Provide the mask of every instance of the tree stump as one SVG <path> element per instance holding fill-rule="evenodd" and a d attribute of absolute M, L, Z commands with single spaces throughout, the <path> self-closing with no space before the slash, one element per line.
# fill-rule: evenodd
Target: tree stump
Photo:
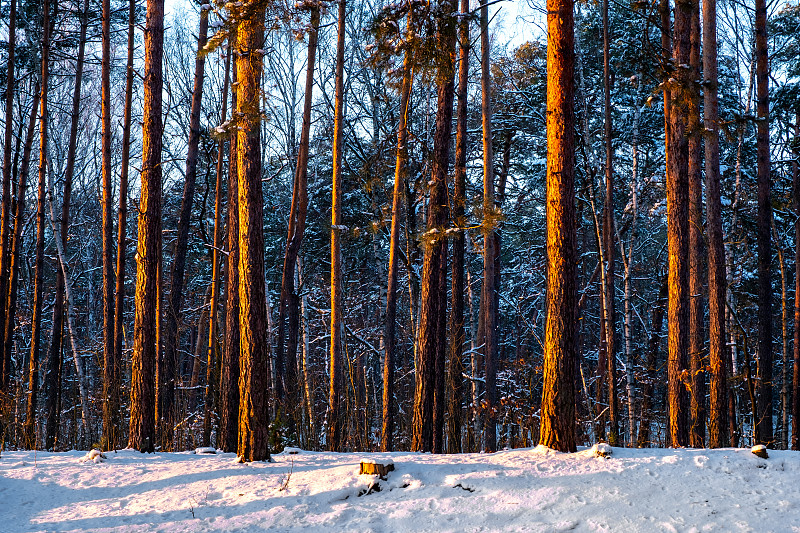
<path fill-rule="evenodd" d="M 362 460 L 360 463 L 360 469 L 359 474 L 376 475 L 385 480 L 389 472 L 394 471 L 394 465 L 391 460 L 387 460 L 380 462 L 373 460 Z"/>
<path fill-rule="evenodd" d="M 611 446 L 605 443 L 596 443 L 592 448 L 592 450 L 597 457 L 607 458 L 612 455 L 613 451 Z"/>
<path fill-rule="evenodd" d="M 769 457 L 768 455 L 766 446 L 762 445 L 757 445 L 751 448 L 751 452 L 755 455 L 761 458 L 766 459 Z"/>

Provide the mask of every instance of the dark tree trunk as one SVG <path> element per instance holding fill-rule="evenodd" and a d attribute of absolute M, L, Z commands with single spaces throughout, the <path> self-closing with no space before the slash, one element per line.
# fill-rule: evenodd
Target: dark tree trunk
<path fill-rule="evenodd" d="M 106 401 L 107 409 L 104 413 L 103 432 L 106 448 L 115 449 L 122 444 L 120 417 L 120 371 L 124 341 L 124 316 L 126 251 L 128 184 L 133 84 L 134 70 L 135 16 L 136 0 L 129 0 L 128 31 L 125 101 L 122 143 L 122 154 L 120 174 L 119 191 L 116 279 L 114 323 L 114 350 L 109 388 L 104 394 Z"/>
<path fill-rule="evenodd" d="M 162 72 L 164 21 L 164 0 L 148 0 L 145 27 L 144 104 L 143 108 L 141 189 L 138 224 L 137 270 L 130 412 L 129 447 L 142 452 L 153 452 L 155 448 L 155 392 L 154 388 L 159 330 L 160 293 L 159 289 L 161 248 L 162 182 L 161 152 L 162 144 Z"/>
<path fill-rule="evenodd" d="M 16 16 L 16 0 L 11 0 L 8 24 L 8 43 L 6 69 L 8 74 L 5 89 L 5 127 L 3 151 L 2 200 L 0 227 L 0 317 L 5 316 L 7 311 L 5 295 L 8 291 L 10 255 L 10 221 L 12 205 L 11 196 L 12 147 L 13 135 L 13 110 L 15 86 L 15 48 Z M 0 360 L 0 393 L 6 392 L 10 382 L 10 370 L 4 358 Z M 5 321 L 0 319 L 0 353 L 3 353 L 4 333 Z"/>
<path fill-rule="evenodd" d="M 270 347 L 267 331 L 266 289 L 264 273 L 263 198 L 261 179 L 261 142 L 260 83 L 263 67 L 263 60 L 265 5 L 260 2 L 250 2 L 243 7 L 240 15 L 236 45 L 238 79 L 236 112 L 242 121 L 237 133 L 238 194 L 239 204 L 239 266 L 240 394 L 238 455 L 241 461 L 269 461 L 268 363 Z"/>
<path fill-rule="evenodd" d="M 442 437 L 435 438 L 436 425 L 434 419 L 436 410 L 437 366 L 443 369 L 441 362 L 437 365 L 437 358 L 444 357 L 440 344 L 445 340 L 438 337 L 443 331 L 441 320 L 442 306 L 446 306 L 446 288 L 440 285 L 443 277 L 440 270 L 446 267 L 446 241 L 444 237 L 447 221 L 447 173 L 449 160 L 452 107 L 454 92 L 454 74 L 456 31 L 454 23 L 445 23 L 440 26 L 438 37 L 443 46 L 437 82 L 437 108 L 431 181 L 429 185 L 428 228 L 423 240 L 424 250 L 420 302 L 418 341 L 418 362 L 416 370 L 415 391 L 412 420 L 412 451 L 434 451 L 435 442 L 441 444 Z M 444 0 L 442 7 L 452 13 L 458 11 L 455 2 Z M 443 406 L 444 398 L 439 398 Z"/>
<path fill-rule="evenodd" d="M 575 193 L 574 184 L 574 53 L 573 0 L 547 0 L 548 39 L 547 54 L 547 129 L 548 148 L 547 167 L 547 310 L 545 333 L 542 402 L 540 432 L 540 444 L 564 452 L 576 452 L 575 423 L 576 324 L 577 320 L 576 275 Z"/>
<path fill-rule="evenodd" d="M 728 445 L 728 405 L 727 363 L 731 359 L 726 343 L 725 320 L 725 301 L 727 286 L 721 208 L 718 97 L 717 33 L 716 28 L 716 0 L 703 0 L 703 56 L 704 110 L 706 193 L 708 245 L 709 343 L 709 369 L 710 373 L 708 447 L 716 448 Z"/>
<path fill-rule="evenodd" d="M 56 272 L 55 300 L 53 306 L 53 319 L 51 341 L 48 352 L 47 373 L 45 377 L 45 449 L 53 451 L 56 442 L 60 420 L 60 409 L 59 411 L 63 344 L 65 283 L 62 269 L 58 268 Z M 66 250 L 68 235 L 70 212 L 70 203 L 76 156 L 78 126 L 80 118 L 81 91 L 88 20 L 89 1 L 84 0 L 83 9 L 81 15 L 80 30 L 74 90 L 73 94 L 71 124 L 69 136 L 68 151 L 64 178 L 61 220 L 61 236 L 62 245 Z"/>
<path fill-rule="evenodd" d="M 757 0 L 755 6 L 756 58 L 757 144 L 757 185 L 758 191 L 757 230 L 758 282 L 758 409 L 756 427 L 756 440 L 758 444 L 773 445 L 773 413 L 772 400 L 773 396 L 772 312 L 771 263 L 771 239 L 772 209 L 770 201 L 769 94 L 769 78 L 766 0 Z"/>
<path fill-rule="evenodd" d="M 458 453 L 462 452 L 462 433 L 464 421 L 464 380 L 465 368 L 463 358 L 465 338 L 464 300 L 465 294 L 465 237 L 464 233 L 467 223 L 465 215 L 466 197 L 467 119 L 467 99 L 470 49 L 469 18 L 463 15 L 459 27 L 459 60 L 456 119 L 456 137 L 454 175 L 454 192 L 452 202 L 451 215 L 454 226 L 458 229 L 452 239 L 451 288 L 450 345 L 448 376 L 448 389 L 449 395 L 447 429 L 447 453 Z M 461 14 L 466 15 L 469 11 L 469 0 L 461 0 Z"/>
<path fill-rule="evenodd" d="M 603 229 L 603 239 L 604 259 L 606 263 L 604 294 L 605 307 L 603 317 L 603 330 L 605 338 L 609 415 L 610 428 L 607 437 L 612 446 L 618 445 L 619 433 L 616 367 L 615 321 L 616 317 L 614 280 L 615 272 L 614 186 L 613 163 L 613 143 L 611 105 L 610 39 L 609 14 L 609 0 L 603 0 L 604 90 L 604 130 L 606 158 L 605 170 L 606 184 Z"/>
<path fill-rule="evenodd" d="M 189 128 L 190 132 L 187 153 L 184 190 L 181 204 L 170 279 L 170 292 L 165 311 L 165 324 L 163 352 L 158 364 L 158 397 L 156 418 L 159 425 L 159 436 L 162 447 L 166 450 L 171 450 L 173 445 L 173 428 L 175 424 L 176 406 L 175 400 L 176 372 L 178 364 L 179 327 L 181 322 L 184 276 L 191 215 L 197 171 L 198 150 L 200 138 L 200 118 L 204 77 L 205 55 L 200 53 L 207 42 L 208 11 L 202 10 L 198 38 L 198 53 L 196 57 Z"/>
<path fill-rule="evenodd" d="M 689 434 L 689 446 L 700 448 L 704 447 L 706 419 L 705 399 L 704 340 L 704 273 L 705 242 L 703 232 L 702 209 L 702 138 L 700 134 L 700 119 L 699 92 L 692 86 L 688 96 L 688 144 L 689 244 L 689 354 L 691 376 L 690 399 L 691 424 Z M 692 80 L 700 80 L 700 23 L 699 2 L 693 2 L 690 23 L 690 63 Z"/>
<path fill-rule="evenodd" d="M 45 206 L 48 136 L 48 98 L 50 29 L 50 0 L 44 0 L 42 8 L 43 12 L 42 27 L 41 95 L 40 100 L 40 135 L 36 229 L 34 288 L 32 308 L 33 314 L 31 321 L 31 345 L 29 363 L 29 379 L 26 415 L 24 430 L 26 448 L 38 448 L 36 429 L 36 415 L 38 404 L 39 372 L 39 358 L 41 346 L 41 328 L 44 273 L 44 250 Z M 83 431 L 89 431 L 88 427 Z"/>
<path fill-rule="evenodd" d="M 225 145 L 225 139 L 221 137 L 218 141 L 218 149 L 216 165 L 215 204 L 213 248 L 211 253 L 212 267 L 212 281 L 208 319 L 209 323 L 209 329 L 206 359 L 206 380 L 204 398 L 204 421 L 203 440 L 204 446 L 210 446 L 212 426 L 212 411 L 215 389 L 214 370 L 217 366 L 218 355 L 216 350 L 219 345 L 217 333 L 217 312 L 219 305 L 221 277 L 219 252 L 222 245 L 222 204 Z M 225 123 L 227 116 L 227 97 L 228 93 L 231 57 L 229 48 L 226 55 L 222 97 L 223 101 L 220 122 Z"/>
<path fill-rule="evenodd" d="M 496 452 L 496 396 L 497 352 L 498 344 L 497 337 L 495 269 L 495 202 L 494 197 L 495 189 L 493 165 L 491 92 L 491 83 L 489 57 L 488 10 L 488 0 L 482 0 L 480 16 L 481 30 L 481 101 L 483 144 L 483 206 L 484 274 L 481 307 L 484 327 L 482 336 L 486 386 L 485 402 L 486 410 L 484 418 L 484 450 L 488 452 Z"/>
<path fill-rule="evenodd" d="M 228 250 L 226 266 L 226 284 L 225 341 L 220 373 L 220 406 L 219 413 L 220 425 L 217 445 L 226 452 L 235 452 L 238 447 L 239 379 L 239 355 L 240 351 L 238 273 L 238 185 L 237 140 L 235 132 L 230 135 L 227 211 L 227 242 Z M 234 66 L 232 76 L 231 107 L 234 112 L 237 108 L 237 71 L 233 56 Z M 235 35 L 230 38 L 230 46 L 235 48 Z"/>
<path fill-rule="evenodd" d="M 315 4 L 311 11 L 310 30 L 308 34 L 307 63 L 302 128 L 292 194 L 292 200 L 281 284 L 275 364 L 277 371 L 276 381 L 277 391 L 283 401 L 284 411 L 288 416 L 290 424 L 295 425 L 301 419 L 302 405 L 297 368 L 297 352 L 299 329 L 300 300 L 294 285 L 297 258 L 300 251 L 305 230 L 308 204 L 308 183 L 307 178 L 314 75 L 320 19 L 319 7 Z M 286 340 L 286 355 L 284 368 L 284 344 Z"/>

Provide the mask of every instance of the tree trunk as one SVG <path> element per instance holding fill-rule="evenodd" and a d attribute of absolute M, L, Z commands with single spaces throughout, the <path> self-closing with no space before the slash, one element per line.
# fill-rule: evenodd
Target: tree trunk
<path fill-rule="evenodd" d="M 310 16 L 310 30 L 308 34 L 307 63 L 302 128 L 294 179 L 286 249 L 284 259 L 279 307 L 278 334 L 275 363 L 277 371 L 277 394 L 281 395 L 285 412 L 291 425 L 296 427 L 297 422 L 301 419 L 302 404 L 297 369 L 297 352 L 299 328 L 299 313 L 300 301 L 294 286 L 295 270 L 305 231 L 308 203 L 308 184 L 307 177 L 309 153 L 309 146 L 315 63 L 318 41 L 318 31 L 320 20 L 319 5 L 313 4 Z M 286 344 L 285 368 L 283 353 L 285 340 Z"/>
<path fill-rule="evenodd" d="M 207 377 L 205 386 L 203 446 L 210 446 L 212 423 L 212 405 L 214 397 L 214 383 L 212 370 L 216 367 L 218 342 L 217 329 L 217 310 L 219 306 L 219 299 L 221 278 L 219 253 L 222 245 L 222 194 L 224 169 L 225 141 L 224 137 L 218 139 L 218 151 L 216 165 L 215 203 L 213 248 L 211 253 L 212 265 L 212 281 L 210 305 L 208 317 L 209 331 L 207 349 Z M 221 123 L 225 123 L 227 116 L 227 100 L 230 70 L 230 48 L 226 54 L 222 98 Z"/>
<path fill-rule="evenodd" d="M 384 351 L 382 430 L 381 451 L 393 451 L 393 436 L 395 424 L 396 403 L 394 396 L 394 381 L 396 342 L 395 338 L 396 324 L 397 279 L 400 224 L 400 216 L 407 172 L 407 147 L 409 106 L 413 77 L 411 52 L 407 52 L 404 59 L 397 140 L 397 147 L 390 236 L 390 243 L 384 337 Z M 413 22 L 412 11 L 410 9 L 408 17 L 409 35 Z"/>
<path fill-rule="evenodd" d="M 720 155 L 719 142 L 717 39 L 716 24 L 716 0 L 703 0 L 703 69 L 704 91 L 705 167 L 706 179 L 706 212 L 708 239 L 709 345 L 709 370 L 710 376 L 708 446 L 714 448 L 726 446 L 729 442 L 727 365 L 730 359 L 726 343 L 725 320 L 725 302 L 727 287 L 721 211 L 720 173 L 719 164 Z"/>
<path fill-rule="evenodd" d="M 113 177 L 111 173 L 111 151 L 110 50 L 110 23 L 111 15 L 110 0 L 103 0 L 102 5 L 103 14 L 102 19 L 101 117 L 102 127 L 101 142 L 102 164 L 102 267 L 103 289 L 103 351 L 104 359 L 103 382 L 103 419 L 111 420 L 109 395 L 113 387 L 115 370 L 114 345 L 114 314 L 115 308 L 114 285 L 113 214 Z M 104 447 L 108 448 L 106 442 Z"/>
<path fill-rule="evenodd" d="M 793 153 L 792 173 L 793 177 L 793 201 L 796 218 L 795 225 L 795 286 L 793 364 L 792 399 L 792 433 L 791 446 L 792 450 L 800 450 L 800 323 L 800 110 L 798 110 L 795 117 L 794 135 L 796 144 Z"/>
<path fill-rule="evenodd" d="M 4 322 L 4 339 L 2 356 L 5 368 L 9 369 L 9 378 L 10 378 L 11 356 L 14 332 L 14 320 L 16 313 L 17 292 L 19 273 L 20 255 L 24 233 L 24 223 L 27 181 L 29 172 L 30 160 L 41 93 L 39 81 L 37 81 L 34 89 L 33 100 L 28 121 L 28 128 L 25 140 L 17 185 L 16 201 L 14 206 L 14 225 L 9 258 L 9 271 L 8 294 L 3 296 L 6 300 L 7 315 L 1 318 Z M 6 388 L 11 389 L 10 379 Z"/>
<path fill-rule="evenodd" d="M 207 41 L 208 11 L 202 9 L 198 38 L 198 52 L 196 57 L 189 128 L 190 132 L 186 162 L 185 181 L 177 230 L 170 280 L 170 296 L 167 302 L 165 313 L 166 329 L 164 333 L 164 345 L 158 368 L 158 397 L 156 419 L 159 425 L 159 436 L 162 447 L 166 450 L 173 450 L 173 428 L 175 424 L 176 406 L 175 401 L 176 371 L 178 364 L 179 326 L 181 322 L 184 276 L 191 215 L 197 171 L 198 150 L 200 138 L 200 118 L 204 78 L 205 54 L 201 53 Z"/>
<path fill-rule="evenodd" d="M 416 374 L 412 421 L 412 451 L 442 451 L 434 449 L 437 445 L 441 447 L 442 435 L 434 436 L 440 426 L 440 420 L 434 420 L 437 407 L 444 405 L 443 390 L 437 390 L 442 382 L 437 379 L 437 368 L 445 369 L 441 358 L 445 356 L 440 345 L 444 340 L 444 328 L 440 320 L 446 309 L 446 287 L 441 286 L 444 277 L 440 271 L 446 267 L 446 241 L 444 237 L 447 221 L 447 173 L 449 161 L 452 108 L 454 93 L 454 74 L 456 31 L 455 26 L 443 24 L 438 31 L 438 40 L 442 45 L 437 83 L 437 107 L 431 180 L 429 186 L 430 195 L 427 218 L 427 231 L 423 237 L 424 251 L 421 287 L 418 338 L 419 350 Z M 441 5 L 444 10 L 454 14 L 458 6 L 451 0 L 444 0 Z M 439 396 L 437 406 L 437 391 Z"/>
<path fill-rule="evenodd" d="M 668 271 L 669 294 L 668 305 L 669 342 L 668 347 L 668 395 L 670 444 L 674 447 L 682 447 L 689 444 L 687 380 L 688 376 L 689 305 L 688 266 L 688 199 L 688 115 L 684 105 L 674 105 L 669 108 L 669 129 L 667 137 L 667 177 L 668 247 L 669 266 Z M 677 65 L 688 65 L 690 53 L 691 15 L 694 0 L 689 0 L 685 3 L 678 2 L 675 8 L 673 61 Z M 692 80 L 690 69 L 678 68 L 672 75 L 676 80 L 671 86 L 671 101 L 681 102 L 690 97 Z"/>
<path fill-rule="evenodd" d="M 494 183 L 491 111 L 491 83 L 489 57 L 488 8 L 488 0 L 482 0 L 480 16 L 481 33 L 481 104 L 483 143 L 483 205 L 484 275 L 481 308 L 484 326 L 483 331 L 483 347 L 486 385 L 484 427 L 484 450 L 488 452 L 496 452 L 496 384 L 497 362 L 496 300 L 495 293 L 497 289 L 495 285 L 495 218 Z"/>
<path fill-rule="evenodd" d="M 234 131 L 230 136 L 227 210 L 227 243 L 228 249 L 226 265 L 226 284 L 225 341 L 220 373 L 220 394 L 218 446 L 226 452 L 235 452 L 238 447 L 239 379 L 239 355 L 240 351 L 238 273 L 238 184 L 237 139 Z M 235 66 L 235 56 L 233 56 L 234 65 L 232 76 L 231 107 L 234 112 L 237 108 L 237 70 Z M 230 38 L 229 46 L 235 48 L 235 34 Z"/>
<path fill-rule="evenodd" d="M 576 452 L 575 431 L 575 394 L 577 302 L 576 295 L 576 250 L 574 190 L 574 49 L 573 0 L 547 0 L 548 24 L 547 71 L 547 129 L 548 147 L 547 170 L 547 310 L 545 334 L 540 444 L 564 452 Z"/>
<path fill-rule="evenodd" d="M 608 434 L 608 442 L 613 446 L 618 446 L 619 439 L 618 405 L 616 383 L 615 304 L 614 275 L 615 270 L 614 213 L 613 143 L 611 105 L 610 41 L 609 0 L 603 0 L 603 40 L 604 88 L 604 131 L 606 156 L 605 173 L 606 189 L 603 228 L 603 244 L 606 266 L 605 271 L 603 329 L 605 337 L 609 414 L 610 427 Z"/>
<path fill-rule="evenodd" d="M 452 239 L 451 289 L 450 340 L 449 367 L 447 372 L 449 394 L 447 428 L 447 453 L 462 453 L 462 434 L 464 422 L 464 412 L 463 403 L 465 395 L 464 384 L 465 368 L 463 358 L 465 338 L 464 300 L 465 294 L 465 234 L 467 223 L 465 215 L 466 201 L 467 117 L 467 106 L 470 44 L 469 25 L 469 0 L 461 0 L 461 10 L 462 18 L 459 25 L 459 57 L 456 120 L 456 135 L 454 177 L 454 191 L 451 210 L 452 221 L 457 230 Z"/>
<path fill-rule="evenodd" d="M 124 341 L 124 315 L 126 256 L 128 185 L 133 84 L 134 73 L 135 17 L 136 0 L 130 0 L 128 16 L 128 38 L 125 99 L 119 191 L 116 279 L 114 323 L 114 349 L 111 379 L 108 390 L 104 392 L 108 417 L 104 411 L 103 430 L 106 449 L 115 449 L 122 444 L 120 425 L 120 371 Z"/>
<path fill-rule="evenodd" d="M 155 394 L 154 385 L 159 336 L 161 231 L 162 205 L 162 172 L 161 159 L 162 137 L 162 72 L 164 21 L 164 0 L 148 0 L 145 27 L 144 104 L 143 108 L 141 189 L 138 224 L 137 267 L 133 355 L 132 366 L 129 439 L 128 446 L 141 452 L 154 452 L 156 439 L 155 426 Z"/>
<path fill-rule="evenodd" d="M 263 67 L 263 60 L 265 5 L 257 0 L 251 0 L 240 7 L 236 50 L 238 78 L 236 111 L 242 122 L 237 132 L 238 195 L 239 206 L 239 266 L 240 393 L 238 455 L 241 461 L 269 461 L 268 367 L 270 347 L 267 331 L 266 291 L 264 271 L 263 198 L 261 179 L 261 141 L 260 84 Z"/>
<path fill-rule="evenodd" d="M 758 300 L 758 406 L 756 434 L 756 444 L 773 445 L 773 435 L 772 382 L 773 378 L 772 329 L 771 246 L 771 236 L 772 210 L 770 199 L 769 94 L 769 78 L 766 0 L 757 0 L 755 6 L 756 59 L 757 173 L 758 204 L 757 213 Z"/>
<path fill-rule="evenodd" d="M 44 0 L 42 8 L 43 12 L 42 27 L 41 93 L 40 104 L 40 136 L 37 203 L 34 290 L 32 307 L 33 311 L 31 322 L 31 343 L 29 363 L 29 373 L 28 398 L 24 430 L 26 448 L 38 448 L 36 430 L 36 415 L 38 400 L 39 374 L 39 356 L 41 340 L 41 323 L 44 276 L 44 241 L 45 219 L 45 200 L 47 163 L 48 123 L 49 119 L 48 108 L 49 58 L 50 36 L 50 0 Z"/>
<path fill-rule="evenodd" d="M 53 451 L 57 438 L 60 421 L 60 412 L 58 408 L 60 396 L 62 362 L 61 357 L 63 340 L 65 283 L 62 269 L 58 268 L 56 273 L 55 300 L 53 306 L 53 319 L 51 341 L 48 352 L 47 373 L 45 377 L 45 449 Z M 88 18 L 89 1 L 84 0 L 80 24 L 80 32 L 72 106 L 72 112 L 66 166 L 64 178 L 60 236 L 62 247 L 66 250 L 68 235 L 70 212 L 70 203 L 75 164 L 78 126 L 80 118 L 81 92 Z M 77 353 L 72 357 L 78 357 Z"/>
<path fill-rule="evenodd" d="M 344 384 L 342 352 L 342 281 L 341 236 L 343 228 L 341 218 L 342 191 L 341 186 L 342 175 L 344 103 L 344 81 L 343 77 L 345 36 L 346 0 L 339 0 L 337 50 L 336 54 L 335 105 L 333 155 L 332 212 L 331 239 L 331 329 L 329 402 L 328 423 L 328 442 L 330 451 L 341 451 L 343 442 L 344 413 L 342 404 Z"/>
<path fill-rule="evenodd" d="M 15 86 L 15 60 L 16 0 L 11 0 L 8 24 L 8 43 L 6 68 L 7 72 L 7 80 L 5 90 L 5 127 L 3 151 L 2 201 L 0 227 L 0 317 L 5 316 L 7 311 L 5 296 L 8 290 L 10 254 L 10 221 L 12 204 L 11 197 L 11 185 L 13 126 L 13 110 Z M 10 383 L 10 370 L 4 358 L 0 360 L 0 392 L 6 392 Z M 0 354 L 4 352 L 3 345 L 5 337 L 4 330 L 4 320 L 0 320 Z"/>
<path fill-rule="evenodd" d="M 664 309 L 668 296 L 668 282 L 666 278 L 661 285 L 657 302 L 652 308 L 651 333 L 648 342 L 646 365 L 646 376 L 642 388 L 642 399 L 639 429 L 636 442 L 638 448 L 651 447 L 651 425 L 653 418 L 653 399 L 655 391 L 655 383 L 657 382 L 658 352 L 663 324 Z"/>
<path fill-rule="evenodd" d="M 690 446 L 698 448 L 704 447 L 706 428 L 704 352 L 704 288 L 703 284 L 705 247 L 702 216 L 702 174 L 701 149 L 699 92 L 692 87 L 688 100 L 688 141 L 689 249 L 689 352 L 691 376 L 690 383 L 690 403 L 691 423 L 689 439 Z M 690 63 L 692 80 L 700 79 L 700 23 L 699 2 L 693 2 L 690 23 Z"/>

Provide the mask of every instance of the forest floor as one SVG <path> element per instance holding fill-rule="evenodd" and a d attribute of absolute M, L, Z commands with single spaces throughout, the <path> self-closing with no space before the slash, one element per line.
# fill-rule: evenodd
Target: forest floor
<path fill-rule="evenodd" d="M 769 459 L 758 458 L 745 449 L 698 450 L 628 449 L 614 448 L 612 457 L 603 458 L 586 449 L 574 454 L 561 454 L 542 448 L 503 451 L 492 454 L 439 455 L 402 453 L 391 454 L 288 452 L 275 455 L 272 463 L 236 464 L 234 454 L 197 455 L 190 452 L 145 454 L 129 450 L 108 453 L 105 462 L 86 461 L 86 453 L 4 452 L 0 458 L 0 532 L 9 533 L 34 531 L 127 532 L 329 531 L 388 532 L 413 531 L 618 531 L 622 532 L 693 531 L 800 531 L 800 452 L 770 451 Z M 376 477 L 358 474 L 361 459 L 392 459 L 396 469 L 370 491 Z"/>

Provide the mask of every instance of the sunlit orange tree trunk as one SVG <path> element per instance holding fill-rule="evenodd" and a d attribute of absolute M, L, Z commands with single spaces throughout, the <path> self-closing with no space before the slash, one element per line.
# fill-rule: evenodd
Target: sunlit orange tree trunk
<path fill-rule="evenodd" d="M 239 22 L 235 50 L 238 79 L 236 109 L 240 122 L 237 134 L 238 195 L 239 222 L 239 269 L 240 389 L 238 454 L 241 461 L 256 461 L 269 460 L 268 364 L 270 347 L 267 332 L 266 290 L 264 273 L 263 196 L 261 181 L 261 116 L 260 109 L 261 93 L 260 82 L 263 66 L 265 23 L 265 2 L 261 0 L 250 0 L 234 10 L 234 15 Z"/>
<path fill-rule="evenodd" d="M 547 0 L 548 43 L 547 48 L 547 175 L 546 179 L 547 259 L 547 314 L 545 334 L 542 404 L 541 411 L 540 444 L 565 452 L 576 452 L 575 422 L 576 323 L 577 319 L 576 278 L 576 251 L 574 165 L 574 59 L 574 37 L 573 0 Z"/>
<path fill-rule="evenodd" d="M 164 0 L 147 0 L 144 49 L 145 59 L 143 88 L 144 96 L 142 136 L 143 141 L 140 203 L 139 207 L 133 356 L 132 363 L 129 440 L 128 446 L 143 452 L 153 452 L 155 448 L 155 371 L 158 343 L 159 284 L 161 248 L 162 182 L 161 152 L 162 146 L 162 73 L 164 22 Z"/>

